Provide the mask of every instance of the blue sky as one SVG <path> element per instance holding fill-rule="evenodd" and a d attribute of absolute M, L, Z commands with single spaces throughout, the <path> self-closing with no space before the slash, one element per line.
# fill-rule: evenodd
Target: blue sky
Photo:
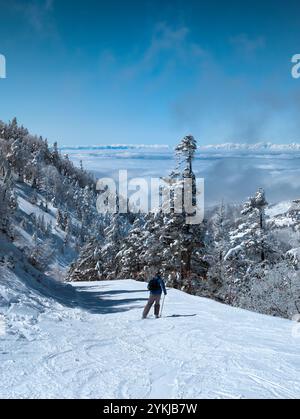
<path fill-rule="evenodd" d="M 300 52 L 300 6 L 298 1 L 259 1 L 143 0 L 89 0 L 83 1 L 47 0 L 0 0 L 0 53 L 7 57 L 7 79 L 0 79 L 0 119 L 7 121 L 15 116 L 33 132 L 48 137 L 50 142 L 57 140 L 63 145 L 129 143 L 175 144 L 184 134 L 194 134 L 200 143 L 243 142 L 270 141 L 280 143 L 300 141 L 300 79 L 296 80 L 291 77 L 291 56 Z"/>

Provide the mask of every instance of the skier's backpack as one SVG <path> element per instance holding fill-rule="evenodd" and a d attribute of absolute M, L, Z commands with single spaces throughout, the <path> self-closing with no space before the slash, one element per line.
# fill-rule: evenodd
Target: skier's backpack
<path fill-rule="evenodd" d="M 150 280 L 148 286 L 148 290 L 151 291 L 157 291 L 161 290 L 161 288 L 159 278 L 154 278 Z"/>

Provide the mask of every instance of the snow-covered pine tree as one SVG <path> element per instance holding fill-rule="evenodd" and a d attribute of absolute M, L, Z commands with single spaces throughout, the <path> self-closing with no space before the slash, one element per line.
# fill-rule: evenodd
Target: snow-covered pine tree
<path fill-rule="evenodd" d="M 250 271 L 246 273 L 245 283 L 248 283 L 247 292 L 240 291 L 236 303 L 239 307 L 269 315 L 292 319 L 294 315 L 300 314 L 300 271 L 293 269 L 295 268 L 285 261 L 280 260 L 274 266 L 266 265 L 262 268 L 261 264 L 254 266 Z"/>
<path fill-rule="evenodd" d="M 66 248 L 71 242 L 73 232 L 73 228 L 71 219 L 68 213 L 65 213 L 64 216 L 65 230 L 64 245 Z"/>
<path fill-rule="evenodd" d="M 42 215 L 39 215 L 37 219 L 37 223 L 36 226 L 38 231 L 44 235 L 46 234 L 46 230 L 47 226 L 46 228 L 45 218 L 44 214 L 40 214 Z"/>
<path fill-rule="evenodd" d="M 299 231 L 300 231 L 300 199 L 298 199 L 293 201 L 291 206 L 287 212 L 287 214 L 286 215 L 292 219 L 294 223 L 294 227 L 293 225 L 294 230 Z"/>
<path fill-rule="evenodd" d="M 98 250 L 98 243 L 96 239 L 91 239 L 88 243 L 84 245 L 79 257 L 75 262 L 71 264 L 67 279 L 70 281 L 95 281 L 104 278 L 99 276 L 99 272 L 100 274 L 102 265 L 100 262 L 100 253 Z"/>
<path fill-rule="evenodd" d="M 261 187 L 257 192 L 255 196 L 249 198 L 249 200 L 245 203 L 242 211 L 242 215 L 250 216 L 247 221 L 248 225 L 252 230 L 251 232 L 251 236 L 248 240 L 244 242 L 247 249 L 248 247 L 248 251 L 253 250 L 254 245 L 257 253 L 258 250 L 260 254 L 261 263 L 266 259 L 265 238 L 266 232 L 265 213 L 265 209 L 268 205 L 265 196 L 265 192 Z"/>
<path fill-rule="evenodd" d="M 38 155 L 35 155 L 33 159 L 25 166 L 25 173 L 27 180 L 31 182 L 31 187 L 37 189 L 39 189 L 41 181 L 41 175 L 40 170 L 41 166 Z"/>
<path fill-rule="evenodd" d="M 255 196 L 249 198 L 249 200 L 242 206 L 241 213 L 242 217 L 236 221 L 236 224 L 230 233 L 230 240 L 231 248 L 227 252 L 225 256 L 225 260 L 229 260 L 236 257 L 240 254 L 242 257 L 254 262 L 263 262 L 266 258 L 267 249 L 266 236 L 265 209 L 267 205 L 264 191 L 260 188 Z"/>
<path fill-rule="evenodd" d="M 193 136 L 186 136 L 178 145 L 175 149 L 179 162 L 178 166 L 171 175 L 170 188 L 170 195 L 173 202 L 171 202 L 171 214 L 165 218 L 165 238 L 167 246 L 166 251 L 171 253 L 176 259 L 180 261 L 180 276 L 183 288 L 189 292 L 194 292 L 198 281 L 202 281 L 206 277 L 207 265 L 203 258 L 204 238 L 203 225 L 197 224 L 189 224 L 186 220 L 188 216 L 192 215 L 187 212 L 186 207 L 183 207 L 182 213 L 178 214 L 176 210 L 176 201 L 180 200 L 176 194 L 180 194 L 183 198 L 186 192 L 183 188 L 191 188 L 190 193 L 192 200 L 192 205 L 196 205 L 196 180 L 193 171 L 192 163 L 197 149 L 197 142 Z M 182 191 L 177 187 L 180 182 L 183 184 Z M 175 232 L 176 238 L 169 241 Z M 175 279 L 178 281 L 178 271 Z M 182 199 L 182 205 L 185 203 Z"/>
<path fill-rule="evenodd" d="M 12 178 L 7 178 L 4 180 L 0 180 L 0 231 L 10 236 L 12 235 L 12 227 L 10 223 L 11 218 L 12 218 L 14 213 L 17 208 L 17 201 L 14 192 L 13 186 L 13 182 Z"/>
<path fill-rule="evenodd" d="M 186 165 L 186 168 L 191 176 L 193 172 L 192 167 L 192 163 L 195 153 L 197 149 L 197 143 L 194 137 L 190 135 L 185 137 L 184 137 L 176 147 L 175 149 L 177 157 L 178 157 L 180 162 L 185 161 Z"/>
<path fill-rule="evenodd" d="M 47 223 L 46 230 L 46 237 L 48 237 L 52 234 L 52 230 L 53 226 L 52 227 L 52 223 L 51 221 Z"/>
<path fill-rule="evenodd" d="M 62 213 L 61 209 L 58 209 L 56 213 L 56 226 L 62 230 L 65 230 L 64 218 L 63 211 Z"/>
<path fill-rule="evenodd" d="M 8 153 L 7 158 L 7 159 L 14 171 L 16 171 L 18 175 L 18 181 L 22 183 L 24 180 L 24 148 L 21 138 L 16 138 L 18 139 L 15 139 L 11 146 L 10 152 Z"/>
<path fill-rule="evenodd" d="M 229 222 L 229 216 L 223 201 L 222 202 L 211 215 L 208 226 L 205 240 L 207 252 L 205 256 L 210 266 L 208 273 L 207 294 L 221 300 L 224 300 L 224 291 L 226 295 L 226 286 L 225 265 L 224 258 L 226 254 L 226 249 L 228 246 Z"/>
<path fill-rule="evenodd" d="M 139 234 L 141 245 L 141 250 L 138 254 L 139 261 L 136 256 L 135 261 L 130 263 L 131 266 L 135 264 L 135 269 L 140 264 L 144 266 L 143 270 L 146 277 L 153 274 L 155 270 L 161 269 L 168 280 L 170 286 L 184 289 L 189 292 L 193 293 L 198 281 L 202 281 L 206 274 L 207 268 L 207 264 L 203 259 L 202 255 L 203 247 L 203 226 L 199 225 L 191 225 L 186 222 L 186 218 L 187 214 L 184 209 L 182 211 L 184 191 L 183 183 L 184 179 L 191 179 L 192 188 L 193 204 L 195 203 L 195 177 L 192 170 L 192 162 L 196 148 L 196 142 L 194 138 L 190 136 L 184 138 L 180 144 L 176 148 L 176 154 L 180 161 L 177 168 L 173 171 L 169 177 L 163 179 L 165 184 L 164 189 L 164 196 L 169 198 L 164 200 L 163 205 L 155 214 L 146 215 L 145 223 L 143 227 L 143 234 Z M 135 246 L 131 245 L 127 252 L 128 258 L 133 256 Z M 126 255 L 126 244 L 124 244 L 122 250 Z M 178 202 L 180 205 L 181 213 L 178 209 Z"/>
<path fill-rule="evenodd" d="M 141 251 L 144 245 L 145 233 L 143 229 L 144 221 L 142 216 L 136 218 L 127 236 L 125 231 L 124 237 L 120 244 L 120 249 L 116 256 L 116 266 L 119 266 L 118 273 L 118 277 L 125 278 L 133 278 L 138 279 L 143 278 L 144 268 L 144 262 L 141 256 Z"/>
<path fill-rule="evenodd" d="M 269 266 L 274 264 L 278 258 L 276 247 L 277 243 L 274 239 L 272 232 L 269 232 L 267 224 L 265 220 L 265 210 L 267 203 L 263 189 L 259 189 L 255 196 L 251 197 L 243 206 L 241 212 L 242 217 L 238 219 L 230 232 L 230 248 L 228 249 L 224 259 L 226 268 L 226 278 L 228 285 L 228 294 L 225 300 L 230 304 L 239 305 L 241 300 L 251 291 L 251 284 L 249 280 L 252 271 L 256 273 L 256 278 L 260 269 L 261 273 L 261 278 L 263 278 L 265 269 Z"/>
<path fill-rule="evenodd" d="M 140 278 L 149 279 L 154 275 L 158 268 L 164 270 L 163 258 L 163 254 L 164 246 L 160 238 L 161 231 L 163 224 L 163 215 L 161 211 L 154 213 L 150 213 L 145 216 L 143 225 L 140 228 L 141 234 L 138 241 L 140 246 L 138 250 L 136 255 L 139 259 L 138 265 L 141 267 Z"/>
<path fill-rule="evenodd" d="M 57 142 L 54 142 L 53 147 L 51 151 L 51 161 L 53 165 L 57 167 L 60 159 L 60 155 L 58 150 L 58 146 Z"/>
<path fill-rule="evenodd" d="M 101 249 L 101 258 L 103 262 L 103 266 L 102 269 L 104 277 L 108 279 L 118 278 L 121 267 L 117 262 L 116 264 L 116 258 L 120 251 L 121 245 L 128 232 L 127 233 L 124 223 L 125 219 L 124 215 L 116 214 L 112 216 L 111 224 L 106 228 L 104 232 L 105 236 L 105 242 Z"/>
<path fill-rule="evenodd" d="M 31 264 L 37 269 L 44 272 L 50 264 L 53 256 L 54 251 L 53 244 L 50 239 L 42 240 L 38 239 L 35 232 L 33 239 L 34 244 L 28 255 L 28 259 Z"/>
<path fill-rule="evenodd" d="M 17 118 L 13 118 L 12 121 L 7 124 L 3 124 L 0 120 L 0 137 L 7 141 L 12 140 L 17 140 L 17 139 L 26 137 L 29 134 L 27 129 L 26 129 L 22 126 L 18 126 Z"/>

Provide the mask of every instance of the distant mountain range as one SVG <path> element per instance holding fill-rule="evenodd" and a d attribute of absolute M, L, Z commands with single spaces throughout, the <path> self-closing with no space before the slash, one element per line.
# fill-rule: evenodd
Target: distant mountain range
<path fill-rule="evenodd" d="M 300 151 L 300 143 L 280 144 L 268 143 L 263 142 L 254 144 L 248 143 L 230 143 L 207 145 L 199 146 L 199 150 L 206 151 L 231 151 L 262 152 L 283 152 Z"/>
<path fill-rule="evenodd" d="M 173 148 L 167 145 L 154 144 L 150 145 L 140 144 L 114 144 L 110 145 L 103 145 L 81 146 L 64 146 L 59 149 L 63 151 L 66 150 L 72 150 L 76 151 L 77 150 L 79 151 L 88 150 L 132 150 L 149 149 L 170 150 Z"/>
<path fill-rule="evenodd" d="M 205 145 L 201 145 L 197 148 L 199 152 L 245 152 L 249 153 L 254 152 L 265 153 L 300 152 L 300 143 L 280 144 L 276 144 L 268 142 L 261 142 L 259 143 L 229 143 Z M 118 151 L 131 150 L 166 151 L 173 151 L 173 147 L 168 145 L 154 144 L 149 145 L 145 144 L 119 144 L 103 145 L 84 146 L 65 146 L 61 147 L 60 151 L 101 151 L 105 150 Z"/>

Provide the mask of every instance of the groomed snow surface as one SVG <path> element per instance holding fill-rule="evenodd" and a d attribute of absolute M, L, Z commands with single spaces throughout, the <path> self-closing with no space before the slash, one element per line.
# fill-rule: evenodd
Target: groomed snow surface
<path fill-rule="evenodd" d="M 43 292 L 44 284 L 38 284 L 36 289 L 24 285 L 20 279 L 5 268 L 0 268 L 0 312 L 5 317 L 6 333 L 0 337 L 0 398 L 240 398 L 300 398 L 300 337 L 297 338 L 297 323 L 256 314 L 222 305 L 213 301 L 191 296 L 176 290 L 169 290 L 162 319 L 155 320 L 152 316 L 147 320 L 141 320 L 142 309 L 148 296 L 145 284 L 129 280 L 96 283 L 56 284 L 50 282 L 45 286 L 53 289 Z M 56 300 L 55 294 L 60 295 L 60 302 Z"/>

